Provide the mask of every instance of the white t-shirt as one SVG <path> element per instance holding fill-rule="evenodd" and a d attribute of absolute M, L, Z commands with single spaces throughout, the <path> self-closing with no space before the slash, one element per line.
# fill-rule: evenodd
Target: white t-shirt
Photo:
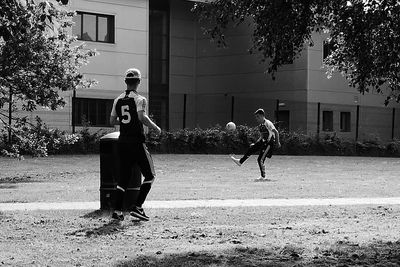
<path fill-rule="evenodd" d="M 146 98 L 132 91 L 131 91 L 128 96 L 134 99 L 136 104 L 137 110 L 137 112 L 142 111 L 146 111 L 147 102 Z M 113 103 L 112 111 L 111 112 L 111 116 L 117 116 L 116 107 L 117 100 L 125 97 L 126 93 L 123 93 L 115 99 Z"/>
<path fill-rule="evenodd" d="M 261 134 L 263 139 L 264 139 L 268 142 L 270 141 L 272 137 L 275 137 L 275 134 L 273 130 L 277 130 L 276 129 L 273 123 L 267 119 L 265 119 L 264 123 L 260 124 L 259 126 L 259 130 Z"/>

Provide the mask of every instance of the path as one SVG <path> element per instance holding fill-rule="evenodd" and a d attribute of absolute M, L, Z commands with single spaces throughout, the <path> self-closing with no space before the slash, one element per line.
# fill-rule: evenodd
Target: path
<path fill-rule="evenodd" d="M 336 198 L 318 199 L 314 198 L 292 199 L 231 199 L 219 200 L 215 199 L 205 200 L 181 200 L 159 201 L 147 201 L 144 208 L 163 209 L 192 208 L 199 208 L 244 207 L 280 207 L 303 206 L 332 206 L 355 205 L 400 205 L 400 197 L 392 197 L 390 198 Z M 45 210 L 92 210 L 99 209 L 101 203 L 97 202 L 56 202 L 10 203 L 0 203 L 0 211 L 22 211 Z"/>

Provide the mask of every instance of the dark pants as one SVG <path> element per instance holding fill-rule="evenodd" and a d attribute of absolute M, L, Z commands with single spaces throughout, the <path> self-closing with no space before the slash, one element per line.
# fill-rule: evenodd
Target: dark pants
<path fill-rule="evenodd" d="M 123 206 L 125 192 L 128 186 L 133 173 L 133 167 L 135 163 L 139 166 L 141 172 L 145 179 L 144 180 L 140 188 L 136 188 L 140 191 L 136 202 L 136 206 L 141 207 L 143 204 L 151 188 L 153 182 L 155 178 L 155 174 L 153 162 L 150 154 L 147 149 L 146 145 L 143 143 L 139 143 L 119 142 L 120 170 L 120 180 L 118 181 L 117 192 L 116 206 L 116 210 L 122 210 Z"/>
<path fill-rule="evenodd" d="M 263 177 L 265 177 L 265 159 L 270 157 L 271 159 L 274 148 L 274 139 L 272 138 L 269 142 L 263 139 L 251 145 L 245 154 L 240 160 L 240 163 L 244 163 L 251 155 L 259 151 L 259 155 L 257 160 L 260 170 L 262 178 Z"/>

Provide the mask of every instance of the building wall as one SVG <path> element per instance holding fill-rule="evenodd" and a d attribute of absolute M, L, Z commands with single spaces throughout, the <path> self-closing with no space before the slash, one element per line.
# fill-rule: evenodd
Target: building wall
<path fill-rule="evenodd" d="M 359 139 L 369 139 L 378 136 L 382 139 L 386 140 L 391 138 L 392 120 L 392 108 L 400 108 L 400 105 L 392 103 L 387 107 L 384 106 L 385 96 L 373 92 L 362 95 L 354 88 L 348 86 L 346 80 L 339 73 L 335 73 L 332 78 L 327 79 L 326 69 L 322 68 L 323 54 L 323 41 L 327 39 L 327 35 L 314 33 L 313 37 L 314 47 L 308 47 L 308 99 L 309 103 L 308 122 L 308 132 L 311 134 L 316 133 L 317 125 L 317 103 L 321 102 L 321 128 L 322 126 L 322 111 L 331 109 L 334 113 L 334 131 L 337 135 L 345 138 L 354 139 L 356 135 L 356 113 L 357 105 L 360 105 L 359 130 Z M 351 111 L 351 133 L 346 133 L 340 132 L 340 111 Z M 399 128 L 400 125 L 396 119 L 395 127 Z M 400 137 L 396 132 L 396 136 Z"/>
<path fill-rule="evenodd" d="M 292 101 L 307 101 L 307 80 L 306 70 L 307 62 L 307 58 L 304 54 L 292 64 L 284 66 L 276 75 L 276 80 L 273 80 L 270 75 L 266 73 L 267 64 L 260 63 L 260 56 L 257 54 L 249 54 L 248 49 L 251 45 L 251 40 L 252 28 L 246 23 L 237 28 L 226 31 L 226 37 L 228 44 L 228 48 L 217 48 L 215 44 L 211 42 L 207 36 L 200 35 L 198 42 L 197 49 L 198 56 L 197 63 L 197 94 L 208 98 L 207 103 L 214 103 L 211 106 L 220 108 L 219 103 L 227 104 L 218 98 L 214 98 L 215 94 L 229 98 L 235 96 L 234 115 L 234 119 L 237 123 L 253 125 L 252 114 L 256 109 L 261 107 L 265 109 L 269 118 L 274 119 L 274 114 L 276 98 L 287 102 Z M 210 110 L 205 113 L 200 110 L 198 114 L 199 118 L 197 123 L 209 126 L 210 122 L 206 120 L 208 119 L 207 113 L 213 110 L 207 109 Z M 228 114 L 217 116 L 211 123 L 219 122 L 220 124 L 224 124 L 230 116 L 230 108 L 227 108 Z M 306 108 L 302 111 L 305 122 L 305 116 Z M 289 104 L 284 108 L 289 109 Z M 218 114 L 217 110 L 213 111 Z"/>
<path fill-rule="evenodd" d="M 293 120 L 294 127 L 299 128 L 305 125 L 307 110 L 304 105 L 294 104 L 295 101 L 307 102 L 307 59 L 306 50 L 295 63 L 284 66 L 277 74 L 275 82 L 266 72 L 267 64 L 261 64 L 259 54 L 250 55 L 248 49 L 251 45 L 252 27 L 245 23 L 238 28 L 230 29 L 225 33 L 228 44 L 228 48 L 218 48 L 216 44 L 211 42 L 208 36 L 204 36 L 201 29 L 194 16 L 190 11 L 194 3 L 178 0 L 171 0 L 171 27 L 170 90 L 171 94 L 170 103 L 170 128 L 181 128 L 183 124 L 183 94 L 187 94 L 186 126 L 191 127 L 195 126 L 206 127 L 218 124 L 223 125 L 232 118 L 232 95 L 234 99 L 233 120 L 240 124 L 253 124 L 252 114 L 257 108 L 262 107 L 266 110 L 269 117 L 273 120 L 276 100 L 281 99 L 294 102 L 291 105 L 296 107 L 292 114 L 298 117 Z M 285 108 L 290 108 L 288 104 Z"/>
<path fill-rule="evenodd" d="M 187 94 L 186 101 L 186 115 L 185 126 L 191 128 L 196 126 L 196 103 L 195 99 L 196 89 L 196 33 L 197 24 L 194 15 L 190 10 L 194 3 L 180 0 L 170 0 L 170 82 L 169 86 L 170 94 L 170 112 L 169 116 L 170 125 L 170 129 L 177 129 L 183 127 L 184 94 Z"/>
<path fill-rule="evenodd" d="M 89 64 L 81 69 L 85 77 L 92 78 L 98 81 L 98 85 L 88 89 L 77 89 L 76 93 L 77 97 L 109 99 L 113 99 L 119 95 L 125 89 L 124 76 L 126 70 L 130 67 L 135 67 L 141 70 L 143 79 L 139 91 L 144 96 L 148 97 L 148 23 L 149 11 L 148 0 L 110 0 L 106 1 L 86 0 L 71 0 L 70 5 L 73 10 L 87 12 L 111 15 L 115 15 L 115 44 L 85 41 L 87 48 L 93 48 L 97 50 L 99 55 L 91 59 Z M 30 115 L 40 115 L 49 126 L 55 127 L 67 130 L 71 130 L 72 119 L 71 114 L 72 91 L 64 93 L 65 98 L 68 103 L 63 109 L 56 111 L 44 111 L 40 110 Z"/>

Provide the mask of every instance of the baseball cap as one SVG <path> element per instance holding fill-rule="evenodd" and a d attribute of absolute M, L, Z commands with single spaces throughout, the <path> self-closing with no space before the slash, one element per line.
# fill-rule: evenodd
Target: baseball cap
<path fill-rule="evenodd" d="M 256 115 L 256 114 L 265 115 L 265 113 L 264 109 L 260 108 L 256 110 L 257 111 L 253 113 Z"/>
<path fill-rule="evenodd" d="M 127 70 L 125 76 L 126 79 L 141 79 L 141 74 L 139 70 L 135 68 L 131 68 Z"/>

